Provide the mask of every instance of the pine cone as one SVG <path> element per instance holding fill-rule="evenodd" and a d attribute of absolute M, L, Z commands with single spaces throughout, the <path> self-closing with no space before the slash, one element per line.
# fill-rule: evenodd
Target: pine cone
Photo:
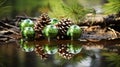
<path fill-rule="evenodd" d="M 47 59 L 48 58 L 48 54 L 46 54 L 42 46 L 38 45 L 36 45 L 35 50 L 36 54 L 38 54 L 41 58 L 42 59 Z"/>
<path fill-rule="evenodd" d="M 59 31 L 57 38 L 58 39 L 68 39 L 70 37 L 67 36 L 67 32 L 68 28 L 72 25 L 72 23 L 70 19 L 63 19 L 60 21 L 59 22 L 56 26 L 58 27 Z"/>
<path fill-rule="evenodd" d="M 43 14 L 38 18 L 37 19 L 34 27 L 36 34 L 36 38 L 39 38 L 43 36 L 42 31 L 45 26 L 49 24 L 50 20 L 49 16 L 47 14 Z"/>
<path fill-rule="evenodd" d="M 68 52 L 67 49 L 68 48 L 67 45 L 63 44 L 61 45 L 60 46 L 58 50 L 59 54 L 59 55 L 66 59 L 70 59 L 75 55 L 73 54 Z"/>

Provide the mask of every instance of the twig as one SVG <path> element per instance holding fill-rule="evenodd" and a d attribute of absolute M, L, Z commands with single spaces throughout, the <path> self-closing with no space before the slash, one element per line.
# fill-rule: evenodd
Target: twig
<path fill-rule="evenodd" d="M 13 25 L 11 25 L 7 23 L 1 22 L 0 20 L 1 27 L 2 25 L 6 27 L 11 28 L 19 29 L 19 28 Z"/>
<path fill-rule="evenodd" d="M 3 38 L 14 39 L 16 38 L 9 36 L 5 35 L 1 35 L 0 33 L 0 38 L 2 39 Z"/>
<path fill-rule="evenodd" d="M 6 33 L 12 33 L 18 35 L 20 34 L 12 30 L 8 29 L 6 30 L 0 31 L 0 34 L 4 34 L 3 35 Z"/>

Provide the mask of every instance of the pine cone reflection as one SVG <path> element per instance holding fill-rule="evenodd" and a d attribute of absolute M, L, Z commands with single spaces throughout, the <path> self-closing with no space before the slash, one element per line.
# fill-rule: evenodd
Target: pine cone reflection
<path fill-rule="evenodd" d="M 73 54 L 68 52 L 67 49 L 68 48 L 67 45 L 61 44 L 59 47 L 58 51 L 60 56 L 61 56 L 66 59 L 70 59 L 75 55 Z"/>
<path fill-rule="evenodd" d="M 48 58 L 48 54 L 46 54 L 43 47 L 39 45 L 36 45 L 35 49 L 36 55 L 37 53 L 39 57 L 40 55 L 41 59 L 47 59 Z"/>

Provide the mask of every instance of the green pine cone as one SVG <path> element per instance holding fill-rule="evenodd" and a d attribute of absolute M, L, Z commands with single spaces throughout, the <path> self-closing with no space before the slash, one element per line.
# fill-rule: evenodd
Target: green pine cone
<path fill-rule="evenodd" d="M 26 20 L 21 21 L 20 26 L 21 31 L 24 30 L 25 27 L 34 27 L 34 22 L 33 21 L 29 19 L 24 19 Z"/>
<path fill-rule="evenodd" d="M 70 26 L 67 32 L 67 35 L 74 38 L 80 38 L 80 37 L 82 33 L 82 29 L 77 25 L 74 25 Z"/>
<path fill-rule="evenodd" d="M 59 20 L 55 18 L 52 18 L 50 22 L 50 24 L 54 25 L 60 22 L 59 21 Z"/>
<path fill-rule="evenodd" d="M 35 32 L 33 28 L 31 27 L 25 27 L 23 31 L 22 32 L 23 39 L 24 38 L 27 40 L 34 40 L 35 36 Z"/>
<path fill-rule="evenodd" d="M 51 37 L 50 38 L 54 37 L 58 34 L 58 30 L 56 26 L 52 25 L 48 25 L 43 29 L 42 33 L 47 37 Z"/>

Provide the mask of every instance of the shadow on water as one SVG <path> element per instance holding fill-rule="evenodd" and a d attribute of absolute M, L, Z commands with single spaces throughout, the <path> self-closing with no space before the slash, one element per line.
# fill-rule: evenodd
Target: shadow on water
<path fill-rule="evenodd" d="M 35 41 L 25 41 L 22 39 L 19 40 L 19 41 L 7 43 L 2 45 L 0 45 L 0 67 L 110 67 L 109 63 L 111 66 L 112 67 L 114 65 L 116 67 L 120 67 L 120 63 L 119 65 L 120 60 L 115 60 L 114 56 L 118 58 L 120 58 L 120 41 L 119 39 L 110 41 L 105 41 L 105 40 L 98 42 L 83 42 L 79 41 L 61 40 L 58 41 L 56 40 L 49 42 L 47 40 Z M 113 57 L 111 57 L 112 55 Z M 112 58 L 112 60 L 110 59 Z M 114 63 L 112 64 L 110 63 Z M 111 53 L 111 56 L 110 55 Z"/>

